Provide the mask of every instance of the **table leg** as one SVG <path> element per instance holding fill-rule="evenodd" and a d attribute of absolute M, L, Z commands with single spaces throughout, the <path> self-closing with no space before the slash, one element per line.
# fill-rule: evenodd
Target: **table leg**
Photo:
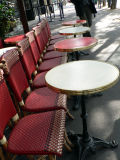
<path fill-rule="evenodd" d="M 81 101 L 79 96 L 73 96 L 74 98 L 74 104 L 73 108 L 74 110 L 78 110 L 80 107 L 80 102 L 81 104 L 80 100 Z"/>
<path fill-rule="evenodd" d="M 80 97 L 79 97 L 81 100 L 81 109 L 82 113 L 81 115 L 83 127 L 83 131 L 82 135 L 78 134 L 75 135 L 75 133 L 73 136 L 75 140 L 76 143 L 75 144 L 77 148 L 79 151 L 79 160 L 86 160 L 86 157 L 88 153 L 95 153 L 97 148 L 98 147 L 113 148 L 117 147 L 118 145 L 118 144 L 114 139 L 112 142 L 108 142 L 100 139 L 99 138 L 91 137 L 88 132 L 87 127 L 87 115 L 85 103 L 85 96 L 83 95 Z"/>
<path fill-rule="evenodd" d="M 89 53 L 86 53 L 82 51 L 76 51 L 74 52 L 74 56 L 75 58 L 73 59 L 78 60 L 79 60 L 80 55 L 89 55 Z"/>

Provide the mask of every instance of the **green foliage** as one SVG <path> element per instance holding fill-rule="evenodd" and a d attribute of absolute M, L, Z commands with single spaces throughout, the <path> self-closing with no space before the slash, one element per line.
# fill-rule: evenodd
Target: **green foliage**
<path fill-rule="evenodd" d="M 16 20 L 14 19 L 15 15 L 15 11 L 13 7 L 8 4 L 9 3 L 4 0 L 0 3 L 0 36 L 3 40 L 4 39 L 6 32 L 7 34 L 10 28 L 11 21 L 12 21 Z"/>

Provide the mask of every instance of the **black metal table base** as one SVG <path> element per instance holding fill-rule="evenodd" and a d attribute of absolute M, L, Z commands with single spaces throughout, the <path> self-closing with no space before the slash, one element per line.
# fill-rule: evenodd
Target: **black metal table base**
<path fill-rule="evenodd" d="M 93 137 L 89 137 L 89 140 L 86 142 L 84 142 L 82 138 L 80 137 L 82 136 L 77 135 L 78 137 L 77 136 L 78 140 L 77 139 L 78 144 L 77 145 L 79 153 L 78 152 L 79 156 L 79 160 L 86 160 L 88 154 L 92 153 L 92 154 L 96 153 L 98 147 L 99 148 L 103 148 L 101 147 L 108 148 L 115 148 L 119 145 L 118 144 L 115 140 L 111 142 L 109 142 L 102 140 L 98 138 Z"/>
<path fill-rule="evenodd" d="M 74 52 L 73 53 L 73 62 L 75 60 L 79 60 L 79 59 L 81 55 L 85 55 L 86 56 L 90 54 L 88 53 L 86 53 L 82 51 L 76 51 Z"/>
<path fill-rule="evenodd" d="M 87 154 L 90 153 L 95 153 L 97 148 L 97 147 L 114 148 L 118 146 L 118 144 L 114 139 L 112 142 L 108 142 L 100 139 L 99 138 L 91 137 L 88 132 L 87 127 L 87 115 L 85 103 L 85 97 L 87 96 L 83 95 L 82 96 L 77 96 L 77 98 L 81 99 L 78 101 L 80 106 L 80 102 L 81 104 L 81 113 L 82 111 L 81 118 L 82 118 L 83 130 L 82 135 L 78 134 L 68 134 L 68 137 L 69 135 L 72 137 L 69 137 L 76 147 L 78 150 L 79 156 L 79 160 L 86 160 Z"/>

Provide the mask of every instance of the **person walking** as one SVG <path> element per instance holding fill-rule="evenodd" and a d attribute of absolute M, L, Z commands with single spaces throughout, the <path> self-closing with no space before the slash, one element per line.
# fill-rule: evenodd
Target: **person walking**
<path fill-rule="evenodd" d="M 74 4 L 76 12 L 76 14 L 80 19 L 84 19 L 88 22 L 85 24 L 83 25 L 86 26 L 91 27 L 92 25 L 92 15 L 93 13 L 94 17 L 97 12 L 93 1 L 91 0 L 70 0 L 70 2 L 72 2 Z M 91 36 L 90 32 L 86 32 L 88 33 L 84 33 L 83 36 L 86 37 L 91 37 Z"/>

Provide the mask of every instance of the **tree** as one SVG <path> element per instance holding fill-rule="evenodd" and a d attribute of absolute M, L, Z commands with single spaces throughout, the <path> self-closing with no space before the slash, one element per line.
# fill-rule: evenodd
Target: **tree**
<path fill-rule="evenodd" d="M 13 6 L 10 6 L 8 1 L 3 0 L 3 1 L 0 2 L 0 36 L 3 40 L 5 38 L 5 34 L 8 33 L 9 30 L 11 26 L 11 22 L 15 21 L 15 12 L 14 8 L 11 7 Z"/>

